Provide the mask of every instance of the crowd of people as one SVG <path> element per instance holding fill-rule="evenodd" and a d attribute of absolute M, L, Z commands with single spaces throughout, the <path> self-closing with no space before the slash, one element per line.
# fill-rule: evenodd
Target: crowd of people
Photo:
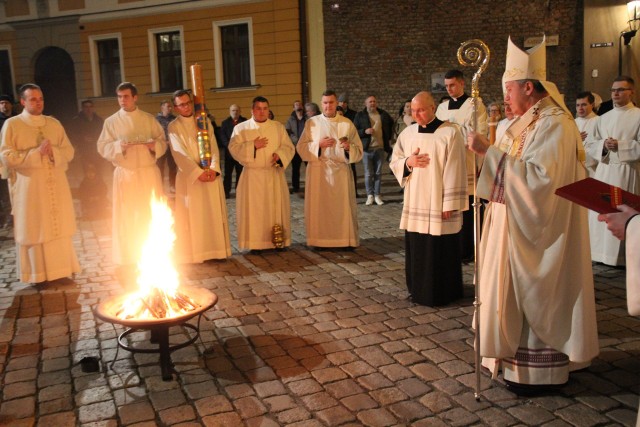
<path fill-rule="evenodd" d="M 473 101 L 466 92 L 463 73 L 452 69 L 444 75 L 448 98 L 436 104 L 432 94 L 422 91 L 403 103 L 396 118 L 379 108 L 375 95 L 368 95 L 360 112 L 350 109 L 348 95 L 325 90 L 318 105 L 296 100 L 285 125 L 270 118 L 269 100 L 259 95 L 253 99 L 250 119 L 242 116 L 240 106 L 233 104 L 220 129 L 209 119 L 205 125 L 212 140 L 210 167 L 200 163 L 192 94 L 178 89 L 169 101 L 163 101 L 157 118 L 139 109 L 136 85 L 124 81 L 116 90 L 120 110 L 103 121 L 94 115 L 92 101 L 85 101 L 71 133 L 80 154 L 94 162 L 97 153 L 113 165 L 113 258 L 124 282 L 130 280 L 150 218 L 149 198 L 164 191 L 159 164 L 167 163 L 170 191 L 175 192 L 176 258 L 179 263 L 197 263 L 231 256 L 226 200 L 235 188 L 238 247 L 254 252 L 276 248 L 280 251 L 291 245 L 290 194 L 301 191 L 300 170 L 305 163 L 304 210 L 307 245 L 316 248 L 353 248 L 359 245 L 355 164 L 363 161 L 366 196 L 365 206 L 385 204 L 381 194 L 382 166 L 386 160 L 404 195 L 400 227 L 405 233 L 407 291 L 412 302 L 429 306 L 447 305 L 462 296 L 462 262 L 474 256 L 474 220 L 469 207 L 476 196 L 486 202 L 479 248 L 480 350 L 484 365 L 496 376 L 501 370 L 508 385 L 521 395 L 568 382 L 569 372 L 586 367 L 598 353 L 592 261 L 629 266 L 629 285 L 637 284 L 638 246 L 620 244 L 626 233 L 638 233 L 637 208 L 622 206 L 618 214 L 597 215 L 554 195 L 555 189 L 590 176 L 640 195 L 640 110 L 633 104 L 634 80 L 620 75 L 611 86 L 613 109 L 598 117 L 594 112 L 595 96 L 589 91 L 577 95 L 575 120 L 555 85 L 546 79 L 546 55 L 544 42 L 524 52 L 509 40 L 503 84 L 505 100 L 484 106 L 480 98 Z M 59 121 L 42 114 L 44 101 L 41 89 L 30 83 L 20 89 L 21 114 L 6 120 L 8 96 L 0 97 L 2 126 L 0 152 L 11 187 L 19 280 L 27 282 L 51 281 L 80 271 L 71 240 L 76 228 L 70 191 L 65 172 L 75 150 Z M 637 314 L 638 290 L 630 291 L 630 310 Z M 292 165 L 290 189 L 284 171 Z M 84 140 L 73 134 L 84 127 Z M 225 152 L 223 166 L 217 143 Z"/>

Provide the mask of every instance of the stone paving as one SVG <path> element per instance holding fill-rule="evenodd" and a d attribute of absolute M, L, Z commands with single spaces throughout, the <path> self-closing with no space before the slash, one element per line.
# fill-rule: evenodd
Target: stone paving
<path fill-rule="evenodd" d="M 102 298 L 121 293 L 110 259 L 110 221 L 80 221 L 75 243 L 84 271 L 71 280 L 60 280 L 38 288 L 15 281 L 15 244 L 7 231 L 0 233 L 0 392 L 0 425 L 7 426 L 278 426 L 451 426 L 474 425 L 503 426 L 635 426 L 640 380 L 640 320 L 626 314 L 624 270 L 594 265 L 601 354 L 587 370 L 572 374 L 569 383 L 554 395 L 521 399 L 506 389 L 501 379 L 494 381 L 482 374 L 480 401 L 474 398 L 475 382 L 472 319 L 472 266 L 465 266 L 465 298 L 447 307 L 431 308 L 410 304 L 405 290 L 403 234 L 397 228 L 402 205 L 395 185 L 385 182 L 385 206 L 366 206 L 359 200 L 361 246 L 354 250 L 311 250 L 304 245 L 303 200 L 292 194 L 293 245 L 285 252 L 268 251 L 254 255 L 237 251 L 227 261 L 213 261 L 181 269 L 184 285 L 207 288 L 218 294 L 219 302 L 200 321 L 201 341 L 171 354 L 177 372 L 171 381 L 162 381 L 157 354 L 133 354 L 118 348 L 116 338 L 124 328 L 97 320 L 92 310 Z M 84 374 L 78 362 L 86 356 L 100 358 L 100 372 Z M 132 346 L 148 346 L 149 332 L 137 332 L 127 337 Z M 171 328 L 171 342 L 183 342 L 189 334 L 184 327 Z M 235 238 L 234 199 L 228 201 L 233 239 Z"/>

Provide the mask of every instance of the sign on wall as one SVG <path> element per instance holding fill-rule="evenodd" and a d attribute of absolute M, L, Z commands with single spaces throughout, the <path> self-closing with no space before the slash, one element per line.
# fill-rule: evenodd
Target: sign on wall
<path fill-rule="evenodd" d="M 524 44 L 524 48 L 529 48 L 537 45 L 542 42 L 543 36 L 537 36 L 535 37 L 530 37 L 525 39 Z M 559 46 L 559 35 L 546 35 L 546 46 Z"/>

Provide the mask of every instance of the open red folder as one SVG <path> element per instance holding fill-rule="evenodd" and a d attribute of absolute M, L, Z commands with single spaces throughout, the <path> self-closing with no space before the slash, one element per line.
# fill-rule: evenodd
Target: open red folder
<path fill-rule="evenodd" d="M 617 187 L 592 178 L 587 178 L 557 189 L 556 188 L 555 194 L 596 212 L 601 213 L 609 213 L 618 212 L 615 206 L 625 204 L 637 210 L 640 210 L 640 196 L 621 189 Z"/>

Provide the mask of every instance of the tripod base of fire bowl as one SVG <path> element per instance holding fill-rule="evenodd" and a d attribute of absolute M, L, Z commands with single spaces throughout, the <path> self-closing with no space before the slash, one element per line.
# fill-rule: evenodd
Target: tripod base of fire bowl
<path fill-rule="evenodd" d="M 151 336 L 150 342 L 159 346 L 156 348 L 138 348 L 130 346 L 125 340 L 127 336 L 135 332 L 146 330 L 147 329 L 138 329 L 130 328 L 121 333 L 118 338 L 118 343 L 119 347 L 133 353 L 159 353 L 160 357 L 160 365 L 162 373 L 162 380 L 169 381 L 173 379 L 172 374 L 174 373 L 173 364 L 171 360 L 170 353 L 177 350 L 184 348 L 196 342 L 200 335 L 198 327 L 188 323 L 184 323 L 178 326 L 182 326 L 196 332 L 191 338 L 184 342 L 172 345 L 169 344 L 169 330 L 170 326 L 163 325 L 150 328 Z"/>
<path fill-rule="evenodd" d="M 168 381 L 172 380 L 173 366 L 170 355 L 174 351 L 192 345 L 199 337 L 199 324 L 203 313 L 214 306 L 217 301 L 217 295 L 206 289 L 185 287 L 180 290 L 197 304 L 197 308 L 174 318 L 144 319 L 129 318 L 121 319 L 116 314 L 130 295 L 124 295 L 108 298 L 101 302 L 95 309 L 95 315 L 103 321 L 114 324 L 120 324 L 128 328 L 118 336 L 118 347 L 134 353 L 159 353 L 163 380 Z M 151 334 L 151 344 L 157 344 L 157 348 L 135 348 L 126 343 L 125 338 L 133 332 L 149 330 Z M 169 344 L 169 327 L 180 326 L 195 332 L 194 336 L 184 342 L 172 345 Z M 186 322 L 198 315 L 198 326 Z"/>

